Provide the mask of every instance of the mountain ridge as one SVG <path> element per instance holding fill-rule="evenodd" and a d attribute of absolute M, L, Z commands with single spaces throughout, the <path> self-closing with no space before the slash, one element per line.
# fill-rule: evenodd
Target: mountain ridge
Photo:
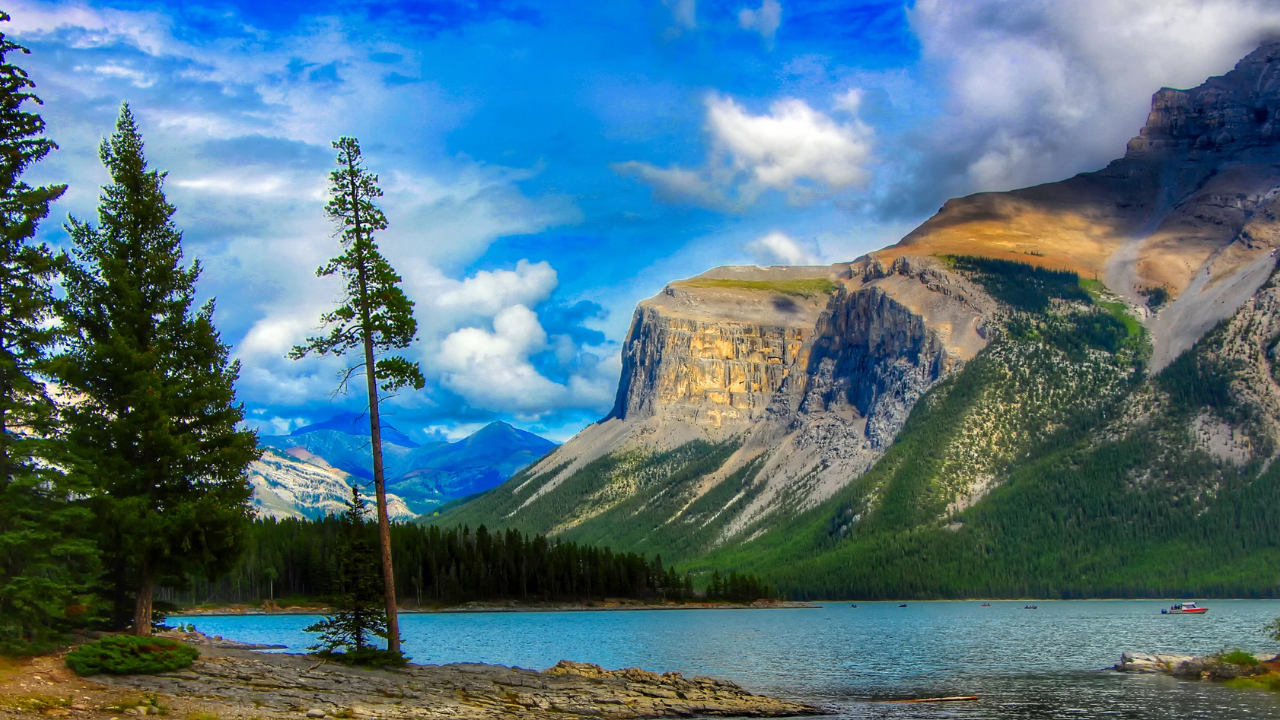
<path fill-rule="evenodd" d="M 1280 445 L 1280 373 L 1270 361 L 1280 343 L 1274 270 L 1280 239 L 1280 43 L 1267 43 L 1223 76 L 1192 89 L 1155 92 L 1148 121 L 1120 158 L 1101 170 L 1031 188 L 955 199 L 897 244 L 850 262 L 825 267 L 721 268 L 669 285 L 639 305 L 623 348 L 623 371 L 614 411 L 503 485 L 431 522 L 507 527 L 661 555 L 689 567 L 753 570 L 804 597 L 1015 595 L 1020 592 L 1125 594 L 1230 588 L 1242 593 L 1261 580 L 1262 558 L 1280 554 L 1280 521 L 1255 500 L 1280 481 L 1273 460 Z M 1249 538 L 1222 524 L 1245 505 Z M 1047 556 L 1049 531 L 1071 539 L 1060 557 Z M 1191 560 L 1180 576 L 1168 562 L 1179 549 Z M 1219 556 L 1186 550 L 1196 539 Z"/>
<path fill-rule="evenodd" d="M 429 511 L 442 504 L 492 488 L 554 448 L 557 444 L 498 420 L 453 443 L 441 441 L 418 443 L 391 425 L 383 425 L 383 451 L 387 491 L 400 505 L 392 519 L 407 520 Z M 255 484 L 255 502 L 262 513 L 280 516 L 315 516 L 330 508 L 334 487 L 319 491 L 318 484 L 371 483 L 371 454 L 367 416 L 354 413 L 339 413 L 332 418 L 297 429 L 287 435 L 266 435 L 259 438 L 260 445 L 270 454 L 270 462 L 262 461 L 251 467 L 251 476 L 261 480 Z"/>

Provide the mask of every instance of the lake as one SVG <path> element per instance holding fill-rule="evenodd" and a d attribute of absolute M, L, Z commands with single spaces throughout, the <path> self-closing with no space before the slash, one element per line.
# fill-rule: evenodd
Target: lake
<path fill-rule="evenodd" d="M 1038 601 L 1036 610 L 1023 609 L 1025 602 L 913 602 L 903 609 L 896 603 L 823 603 L 819 609 L 403 614 L 400 621 L 405 650 L 417 663 L 481 662 L 544 669 L 563 659 L 596 663 L 608 668 L 637 667 L 730 679 L 753 691 L 829 706 L 842 718 L 1046 719 L 1051 718 L 1280 718 L 1280 693 L 1229 688 L 1209 683 L 1106 672 L 1124 650 L 1200 654 L 1236 647 L 1270 656 L 1280 649 L 1266 638 L 1261 627 L 1280 614 L 1280 601 L 1218 601 L 1209 602 L 1206 616 L 1161 616 L 1169 601 Z M 283 644 L 300 652 L 315 640 L 301 629 L 315 620 L 315 616 L 274 615 L 179 617 L 207 634 L 248 642 Z M 978 694 L 977 703 L 925 705 L 885 705 L 875 700 Z"/>

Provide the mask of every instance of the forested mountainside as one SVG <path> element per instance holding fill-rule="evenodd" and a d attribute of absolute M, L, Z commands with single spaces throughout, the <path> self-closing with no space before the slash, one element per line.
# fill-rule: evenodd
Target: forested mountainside
<path fill-rule="evenodd" d="M 752 570 L 796 597 L 851 597 L 1079 595 L 1279 595 L 1280 513 L 1276 510 L 1280 391 L 1273 365 L 1280 330 L 1274 274 L 1280 227 L 1275 205 L 1280 178 L 1280 45 L 1268 44 L 1246 58 L 1230 73 L 1189 91 L 1164 89 L 1155 95 L 1149 120 L 1120 161 L 1060 183 L 954 200 L 900 243 L 856 262 L 821 268 L 723 268 L 669 286 L 639 307 L 626 343 L 617 405 L 609 416 L 492 492 L 433 521 L 507 527 L 662 555 L 684 567 Z"/>

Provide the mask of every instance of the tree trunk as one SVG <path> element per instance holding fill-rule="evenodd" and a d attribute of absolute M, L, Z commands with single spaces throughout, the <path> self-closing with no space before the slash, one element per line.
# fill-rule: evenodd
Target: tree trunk
<path fill-rule="evenodd" d="M 366 329 L 364 344 L 371 430 L 371 444 L 378 524 L 387 619 L 388 640 L 388 651 L 400 652 L 400 641 L 389 526 L 380 431 L 380 422 L 377 381 L 375 375 L 376 369 L 371 337 Z"/>
<path fill-rule="evenodd" d="M 138 636 L 147 637 L 152 635 L 153 585 L 149 566 L 144 564 L 141 573 L 141 579 L 135 606 L 134 619 L 134 634 Z"/>

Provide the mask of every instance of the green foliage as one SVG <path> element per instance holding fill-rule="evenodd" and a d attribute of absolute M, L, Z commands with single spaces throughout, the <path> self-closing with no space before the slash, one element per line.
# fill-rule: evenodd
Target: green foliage
<path fill-rule="evenodd" d="M 1280 560 L 1280 470 L 1261 462 L 1271 451 L 1261 435 L 1249 437 L 1259 459 L 1240 465 L 1227 464 L 1197 448 L 1185 429 L 1188 418 L 1206 408 L 1248 430 L 1249 411 L 1228 390 L 1240 369 L 1218 359 L 1227 328 L 1216 329 L 1162 375 L 1146 383 L 1139 372 L 1144 354 L 1129 339 L 1116 346 L 1117 328 L 1096 333 L 1090 314 L 1104 311 L 1065 303 L 1040 314 L 1013 313 L 1007 332 L 957 374 L 940 384 L 918 403 L 893 446 L 869 472 L 820 507 L 781 523 L 746 544 L 723 546 L 698 562 L 703 567 L 754 571 L 794 598 L 1198 596 L 1273 597 L 1280 593 L 1274 570 Z M 980 476 L 998 479 L 998 487 L 967 509 L 949 509 L 951 502 Z"/>
<path fill-rule="evenodd" d="M 1019 311 L 1039 313 L 1047 310 L 1052 299 L 1089 301 L 1088 293 L 1081 287 L 1078 274 L 1064 270 L 1054 270 L 1016 261 L 964 255 L 945 257 L 951 267 L 981 284 L 992 296 Z"/>
<path fill-rule="evenodd" d="M 1146 287 L 1138 288 L 1138 293 L 1147 298 L 1147 305 L 1153 310 L 1157 310 L 1168 302 L 1170 295 L 1167 287 L 1163 286 L 1158 286 L 1154 287 Z"/>
<path fill-rule="evenodd" d="M 1238 648 L 1230 650 L 1223 650 L 1216 654 L 1214 658 L 1223 663 L 1245 666 L 1252 666 L 1260 664 L 1258 659 L 1252 654 Z"/>
<path fill-rule="evenodd" d="M 748 505 L 764 488 L 752 482 L 761 463 L 750 463 L 704 494 L 698 489 L 703 478 L 721 467 L 739 446 L 736 442 L 714 443 L 696 441 L 658 453 L 633 452 L 608 455 L 588 463 L 565 478 L 553 492 L 531 499 L 542 483 L 529 481 L 529 472 L 520 473 L 495 490 L 442 516 L 422 519 L 439 526 L 480 525 L 509 527 L 525 533 L 549 535 L 585 545 L 610 547 L 616 550 L 660 555 L 677 564 L 700 555 L 715 541 L 720 528 L 710 520 L 718 514 L 732 512 Z M 559 469 L 551 469 L 539 476 L 544 480 L 558 475 Z M 506 519 L 517 508 L 521 508 L 514 521 Z M 667 521 L 679 513 L 679 521 L 668 526 Z"/>
<path fill-rule="evenodd" d="M 772 588 L 753 575 L 731 572 L 726 576 L 722 577 L 720 571 L 714 571 L 706 590 L 705 597 L 710 601 L 751 602 L 761 599 L 772 599 L 774 595 Z"/>
<path fill-rule="evenodd" d="M 1263 628 L 1271 640 L 1278 642 L 1280 642 L 1280 618 L 1275 618 Z"/>
<path fill-rule="evenodd" d="M 395 558 L 397 595 L 421 605 L 449 605 L 473 601 L 578 602 L 618 598 L 680 601 L 693 599 L 692 578 L 667 566 L 658 558 L 524 535 L 512 529 L 493 534 L 483 527 L 477 529 L 399 524 L 390 527 Z M 191 589 L 192 601 L 258 602 L 272 592 L 293 602 L 339 594 L 332 568 L 342 562 L 342 519 L 331 517 L 316 521 L 263 519 L 253 524 L 247 553 L 233 572 L 215 582 L 196 580 Z"/>
<path fill-rule="evenodd" d="M 329 330 L 326 335 L 308 338 L 305 344 L 293 347 L 288 357 L 299 360 L 310 354 L 341 356 L 358 347 L 362 350 L 361 361 L 347 367 L 338 386 L 344 392 L 349 379 L 361 369 L 365 375 L 371 433 L 372 473 L 376 496 L 381 560 L 387 584 L 384 593 L 390 652 L 399 652 L 398 624 L 392 579 L 393 569 L 383 470 L 379 392 L 393 392 L 406 386 L 421 390 L 425 382 L 417 363 L 385 353 L 408 347 L 414 340 L 418 326 L 413 316 L 413 304 L 399 286 L 401 279 L 378 249 L 373 233 L 386 229 L 387 220 L 374 201 L 383 195 L 376 176 L 365 168 L 357 139 L 345 136 L 332 145 L 338 151 L 337 168 L 330 173 L 330 199 L 325 212 L 338 230 L 342 252 L 317 270 L 318 277 L 337 275 L 343 279 L 345 296 L 337 308 L 321 316 L 321 323 Z"/>
<path fill-rule="evenodd" d="M 240 428 L 244 408 L 235 402 L 234 385 L 239 369 L 213 324 L 213 301 L 193 310 L 200 264 L 183 265 L 182 239 L 163 191 L 164 173 L 148 170 L 141 134 L 128 105 L 124 105 L 114 134 L 101 144 L 100 156 L 112 179 L 102 190 L 97 225 L 71 217 L 67 227 L 72 239 L 74 261 L 65 268 L 62 320 L 66 335 L 63 351 L 54 368 L 61 384 L 79 400 L 63 409 L 65 462 L 73 475 L 92 486 L 93 531 L 108 563 L 107 591 L 115 600 L 114 627 L 126 625 L 129 590 L 135 596 L 133 618 L 138 633 L 149 631 L 152 586 L 157 582 L 174 582 L 194 573 L 217 574 L 232 566 L 242 547 L 249 518 L 251 489 L 244 470 L 259 455 L 254 433 Z"/>
<path fill-rule="evenodd" d="M 694 278 L 680 281 L 678 285 L 683 287 L 739 289 L 774 293 L 798 297 L 821 297 L 834 293 L 837 285 L 825 278 L 762 281 L 739 279 Z"/>
<path fill-rule="evenodd" d="M 174 671 L 188 667 L 199 657 L 199 652 L 191 646 L 170 639 L 132 636 L 112 636 L 82 646 L 67 654 L 65 661 L 68 667 L 81 676 L 89 676 L 103 673 L 119 675 L 136 674 L 154 674 Z"/>
<path fill-rule="evenodd" d="M 324 209 L 339 232 L 343 252 L 316 270 L 319 277 L 338 276 L 343 280 L 345 296 L 339 307 L 321 316 L 321 323 L 329 328 L 326 335 L 308 338 L 306 343 L 291 349 L 290 358 L 301 359 L 312 353 L 322 356 L 343 354 L 358 347 L 366 350 L 361 362 L 347 370 L 346 379 L 370 362 L 374 364 L 373 376 L 387 392 L 408 386 L 421 390 L 425 383 L 417 364 L 400 357 L 374 357 L 387 351 L 406 348 L 415 339 L 417 324 L 412 314 L 414 305 L 399 286 L 402 280 L 381 253 L 374 239 L 374 232 L 387 229 L 387 219 L 374 201 L 384 194 L 378 186 L 378 177 L 364 167 L 359 142 L 354 138 L 345 137 L 332 144 L 338 151 L 337 168 L 330 173 L 330 201 Z"/>
<path fill-rule="evenodd" d="M 352 485 L 352 496 L 339 520 L 338 542 L 332 557 L 332 601 L 336 611 L 324 619 L 307 627 L 304 631 L 320 634 L 318 643 L 309 649 L 329 657 L 347 653 L 345 657 L 350 662 L 377 657 L 364 652 L 371 649 L 374 638 L 389 639 L 387 616 L 383 607 L 382 582 L 378 552 L 375 547 L 375 535 L 365 520 L 366 506 L 357 485 Z M 393 650 L 394 656 L 400 656 L 399 650 Z"/>
<path fill-rule="evenodd" d="M 95 555 L 94 546 L 76 533 L 88 519 L 78 497 L 86 489 L 56 469 L 55 406 L 42 381 L 49 349 L 56 341 L 53 282 L 61 262 L 44 244 L 33 242 L 39 222 L 48 216 L 50 205 L 66 191 L 66 185 L 31 186 L 21 178 L 24 172 L 43 159 L 57 146 L 43 135 L 45 123 L 29 106 L 41 102 L 30 90 L 35 86 L 24 70 L 11 62 L 10 55 L 29 53 L 0 32 L 0 651 L 25 654 L 49 647 L 51 638 L 66 624 L 65 610 L 93 576 Z M 0 22 L 10 18 L 0 11 Z"/>

